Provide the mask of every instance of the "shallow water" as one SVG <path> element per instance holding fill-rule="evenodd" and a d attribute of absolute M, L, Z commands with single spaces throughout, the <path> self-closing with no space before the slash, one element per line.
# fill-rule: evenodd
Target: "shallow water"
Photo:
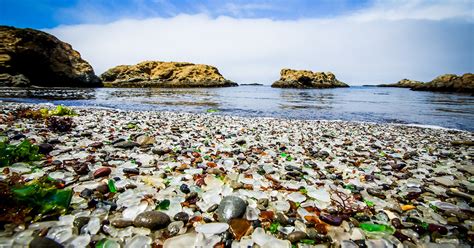
<path fill-rule="evenodd" d="M 0 88 L 0 100 L 35 103 L 40 102 L 48 102 L 73 106 L 88 106 L 114 108 L 128 110 L 151 110 L 168 111 L 205 112 L 209 109 L 218 109 L 218 114 L 227 114 L 231 115 L 305 119 L 361 121 L 383 123 L 396 123 L 430 125 L 474 131 L 474 97 L 470 95 L 449 93 L 419 92 L 401 88 L 386 88 L 357 86 L 348 88 L 326 89 L 322 90 L 314 89 L 277 89 L 266 86 L 239 86 L 241 87 L 219 88 L 165 89 L 122 89 L 118 88 L 76 89 L 57 88 L 53 89 L 36 89 Z"/>

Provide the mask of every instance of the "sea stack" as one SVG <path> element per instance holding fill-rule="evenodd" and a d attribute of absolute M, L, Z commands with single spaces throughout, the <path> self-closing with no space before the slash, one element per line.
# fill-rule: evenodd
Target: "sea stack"
<path fill-rule="evenodd" d="M 349 87 L 348 85 L 342 82 L 337 80 L 334 74 L 330 72 L 314 72 L 307 70 L 282 69 L 280 73 L 281 76 L 280 79 L 272 84 L 272 87 L 279 88 L 328 88 L 345 87 Z"/>
<path fill-rule="evenodd" d="M 221 75 L 216 67 L 208 65 L 183 62 L 144 61 L 135 65 L 119 65 L 108 70 L 101 75 L 104 85 L 108 87 L 126 87 L 137 88 L 152 87 L 175 88 L 206 87 L 220 87 L 237 86 L 237 84 L 231 81 L 226 79 Z"/>
<path fill-rule="evenodd" d="M 52 35 L 41 31 L 27 28 L 23 29 L 6 26 L 0 26 L 0 86 L 19 86 L 23 87 L 32 86 L 57 87 L 96 87 L 101 86 L 101 81 L 94 73 L 93 69 L 89 63 L 81 58 L 80 53 L 73 49 L 70 44 L 63 42 Z"/>

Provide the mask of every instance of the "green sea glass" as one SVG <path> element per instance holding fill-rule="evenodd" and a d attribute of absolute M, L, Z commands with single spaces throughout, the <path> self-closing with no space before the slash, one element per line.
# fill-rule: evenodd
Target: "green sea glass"
<path fill-rule="evenodd" d="M 274 222 L 270 225 L 269 230 L 271 233 L 276 234 L 278 231 L 278 227 L 280 226 L 278 222 Z"/>
<path fill-rule="evenodd" d="M 33 209 L 37 209 L 39 214 L 44 215 L 52 215 L 65 213 L 69 207 L 73 193 L 71 189 L 57 189 L 55 180 L 45 177 L 14 187 L 11 191 L 14 198 L 17 201 L 32 207 Z"/>
<path fill-rule="evenodd" d="M 170 200 L 164 199 L 166 200 L 161 201 L 158 206 L 158 209 L 163 210 L 168 210 L 170 205 Z"/>
<path fill-rule="evenodd" d="M 389 234 L 393 234 L 395 231 L 396 230 L 392 227 L 388 225 L 381 224 L 377 224 L 366 222 L 360 224 L 360 228 L 367 232 L 375 232 Z"/>
<path fill-rule="evenodd" d="M 108 183 L 109 191 L 112 193 L 116 193 L 117 191 L 114 180 L 113 179 L 109 179 Z"/>
<path fill-rule="evenodd" d="M 98 242 L 96 243 L 95 248 L 120 248 L 120 244 L 113 240 L 108 240 L 110 239 L 103 238 Z"/>
<path fill-rule="evenodd" d="M 35 161 L 39 160 L 42 156 L 38 153 L 39 147 L 31 143 L 27 140 L 25 140 L 20 143 L 16 145 L 9 144 L 8 141 L 4 141 L 0 142 L 0 167 L 8 166 L 16 162 L 24 162 Z"/>

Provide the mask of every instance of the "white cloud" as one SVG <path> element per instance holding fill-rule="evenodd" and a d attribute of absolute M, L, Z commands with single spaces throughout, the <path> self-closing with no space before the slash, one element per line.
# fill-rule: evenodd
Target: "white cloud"
<path fill-rule="evenodd" d="M 92 64 L 98 74 L 118 64 L 133 64 L 144 60 L 183 61 L 216 65 L 225 77 L 240 83 L 255 82 L 269 84 L 278 79 L 280 68 L 310 69 L 316 71 L 333 71 L 340 80 L 353 84 L 372 84 L 394 82 L 404 78 L 427 81 L 442 73 L 462 73 L 474 71 L 473 25 L 472 16 L 466 15 L 466 10 L 453 7 L 443 12 L 437 4 L 421 7 L 408 3 L 387 9 L 380 4 L 349 16 L 343 16 L 330 19 L 276 20 L 264 19 L 239 19 L 227 17 L 212 18 L 205 15 L 180 15 L 169 18 L 151 18 L 140 20 L 125 19 L 106 24 L 88 24 L 68 26 L 61 26 L 46 31 L 71 44 Z"/>

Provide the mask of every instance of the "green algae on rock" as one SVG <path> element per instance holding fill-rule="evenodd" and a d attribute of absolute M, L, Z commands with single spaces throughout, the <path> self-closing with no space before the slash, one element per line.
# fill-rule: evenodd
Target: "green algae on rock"
<path fill-rule="evenodd" d="M 8 140 L 0 141 L 0 167 L 8 166 L 12 164 L 18 162 L 25 162 L 36 161 L 43 157 L 39 153 L 39 148 L 37 145 L 31 144 L 27 139 L 18 144 L 10 144 Z"/>

